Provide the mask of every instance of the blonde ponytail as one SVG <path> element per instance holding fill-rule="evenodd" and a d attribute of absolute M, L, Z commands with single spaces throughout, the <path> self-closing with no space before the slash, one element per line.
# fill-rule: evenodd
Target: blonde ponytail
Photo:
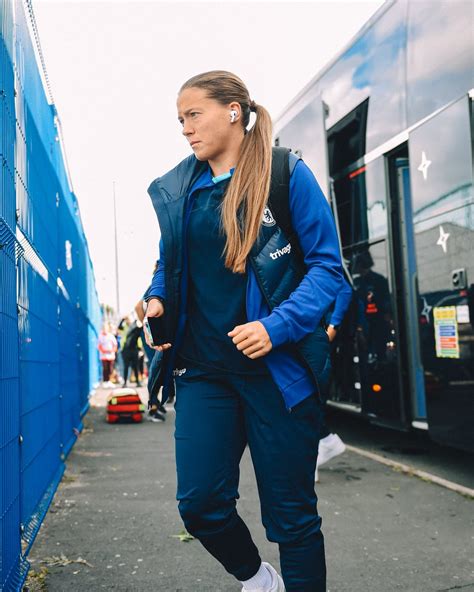
<path fill-rule="evenodd" d="M 246 128 L 249 123 L 251 110 L 256 113 L 256 122 L 245 135 L 241 145 L 239 159 L 223 200 L 221 215 L 222 225 L 226 238 L 224 252 L 225 266 L 237 273 L 245 273 L 246 260 L 258 235 L 270 188 L 272 156 L 272 125 L 271 118 L 267 110 L 250 99 L 248 91 L 242 80 L 230 72 L 222 71 L 212 71 L 193 77 L 181 87 L 181 91 L 187 88 L 201 88 L 206 90 L 209 97 L 223 104 L 238 102 L 242 109 L 242 125 Z"/>

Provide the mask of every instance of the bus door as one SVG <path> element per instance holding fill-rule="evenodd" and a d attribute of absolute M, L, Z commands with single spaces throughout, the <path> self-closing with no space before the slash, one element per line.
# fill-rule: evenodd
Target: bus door
<path fill-rule="evenodd" d="M 431 437 L 442 443 L 474 451 L 474 206 L 472 150 L 473 134 L 473 99 L 466 95 L 448 106 L 431 118 L 409 132 L 409 147 L 414 235 L 417 271 L 417 301 L 420 357 L 423 365 L 428 425 Z"/>
<path fill-rule="evenodd" d="M 400 397 L 401 409 L 408 428 L 409 422 L 419 428 L 427 428 L 423 372 L 419 351 L 416 263 L 411 202 L 410 175 L 408 153 L 408 147 L 406 143 L 385 156 L 388 171 L 389 213 L 390 224 L 389 230 L 395 302 L 398 330 L 399 383 L 401 388 Z"/>
<path fill-rule="evenodd" d="M 403 429 L 406 423 L 400 353 L 402 334 L 399 328 L 399 316 L 397 308 L 397 286 L 391 250 L 387 204 L 383 195 L 384 181 L 384 165 L 382 156 L 379 160 L 334 175 L 334 194 L 344 259 L 347 263 L 353 284 L 353 299 L 339 332 L 333 356 L 333 377 L 331 399 L 336 406 L 357 408 L 374 423 Z"/>
<path fill-rule="evenodd" d="M 326 107 L 320 95 L 313 99 L 294 116 L 287 121 L 283 120 L 282 125 L 276 134 L 275 144 L 287 147 L 297 154 L 301 156 L 314 173 L 323 192 L 331 205 L 340 236 L 337 206 L 335 202 L 334 179 L 330 177 L 327 134 L 325 125 L 326 115 Z M 353 325 L 347 320 L 350 315 L 346 315 L 346 319 L 338 332 L 339 336 L 333 348 L 333 360 L 334 368 L 332 374 L 331 399 L 341 405 L 348 405 L 351 410 L 361 411 L 361 381 L 357 351 L 354 345 L 355 338 L 353 332 L 345 327 Z"/>
<path fill-rule="evenodd" d="M 335 342 L 333 356 L 333 375 L 330 398 L 333 405 L 359 411 L 373 422 L 397 428 L 406 427 L 406 415 L 400 353 L 403 348 L 400 340 L 404 338 L 399 326 L 400 317 L 397 307 L 397 283 L 391 244 L 389 195 L 387 189 L 385 160 L 382 154 L 369 162 L 365 162 L 365 149 L 367 106 L 366 101 L 327 131 L 330 176 L 333 180 L 333 207 L 338 226 L 343 257 L 353 286 L 353 298 Z"/>

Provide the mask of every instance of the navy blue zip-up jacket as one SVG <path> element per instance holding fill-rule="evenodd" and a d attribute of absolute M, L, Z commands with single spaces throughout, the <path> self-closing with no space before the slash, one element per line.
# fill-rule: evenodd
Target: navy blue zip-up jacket
<path fill-rule="evenodd" d="M 291 346 L 315 331 L 342 286 L 342 269 L 335 226 L 330 208 L 313 174 L 303 161 L 298 160 L 290 177 L 289 202 L 292 221 L 304 258 L 306 273 L 301 282 L 288 297 L 271 311 L 265 299 L 252 266 L 247 266 L 246 310 L 248 321 L 259 320 L 267 330 L 273 347 L 264 359 L 273 378 L 283 395 L 287 408 L 291 408 L 316 390 L 313 376 L 306 365 L 293 353 Z M 153 183 L 149 189 L 163 235 L 160 244 L 160 258 L 157 271 L 147 292 L 147 300 L 155 296 L 167 299 L 166 277 L 172 282 L 174 273 L 180 274 L 180 301 L 177 327 L 169 337 L 175 352 L 179 347 L 186 321 L 187 269 L 186 247 L 183 243 L 195 192 L 214 183 L 208 163 L 199 163 L 194 156 L 190 156 L 177 167 Z M 178 207 L 184 208 L 184 222 L 180 237 L 170 222 L 170 218 Z M 165 389 L 170 378 L 174 357 L 171 353 L 168 363 L 170 367 L 164 379 Z M 271 256 L 277 258 L 290 256 L 290 250 L 279 249 Z M 176 241 L 180 241 L 179 249 L 182 254 L 181 261 L 175 256 Z"/>

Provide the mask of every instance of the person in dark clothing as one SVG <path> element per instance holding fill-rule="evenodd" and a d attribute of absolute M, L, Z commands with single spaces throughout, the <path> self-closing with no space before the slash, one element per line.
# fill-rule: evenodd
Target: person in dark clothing
<path fill-rule="evenodd" d="M 145 333 L 142 325 L 141 332 L 141 337 L 145 355 L 146 359 L 147 367 L 149 370 L 155 351 L 147 344 L 145 337 Z M 134 309 L 137 316 L 139 322 L 143 323 L 144 318 L 145 318 L 146 304 L 143 298 L 137 302 Z"/>
<path fill-rule="evenodd" d="M 341 438 L 337 434 L 330 431 L 327 421 L 327 401 L 329 394 L 329 387 L 332 371 L 331 356 L 329 354 L 326 365 L 320 378 L 320 393 L 322 404 L 322 413 L 320 437 L 318 448 L 318 454 L 317 465 L 315 475 L 315 482 L 319 482 L 319 467 L 325 464 L 331 459 L 343 453 L 346 448 L 344 443 Z M 343 321 L 352 299 L 353 295 L 353 290 L 350 284 L 344 279 L 343 286 L 337 296 L 333 306 L 327 316 L 328 320 L 327 331 L 330 343 L 334 344 L 339 328 Z"/>
<path fill-rule="evenodd" d="M 243 585 L 243 592 L 322 592 L 326 590 L 325 551 L 314 481 L 320 425 L 320 405 L 316 375 L 322 370 L 330 347 L 321 319 L 343 285 L 337 236 L 330 208 L 318 184 L 305 163 L 283 149 L 271 148 L 271 118 L 265 108 L 251 100 L 243 81 L 229 72 L 215 71 L 193 77 L 183 85 L 178 96 L 178 118 L 194 153 L 169 173 L 153 182 L 149 190 L 161 227 L 160 262 L 147 293 L 147 317 L 164 315 L 166 344 L 155 348 L 161 352 L 162 402 L 168 397 L 174 381 L 176 388 L 176 427 L 175 432 L 179 510 L 187 530 Z M 258 484 L 262 516 L 268 539 L 279 544 L 282 578 L 273 566 L 263 561 L 249 531 L 236 509 L 240 459 L 248 443 Z M 276 189 L 270 189 L 272 163 L 283 154 L 290 169 L 289 202 L 292 223 L 302 254 L 295 250 L 275 220 L 270 207 Z M 257 118 L 248 131 L 252 111 Z"/>
<path fill-rule="evenodd" d="M 139 378 L 139 348 L 138 341 L 141 336 L 141 329 L 135 321 L 128 330 L 125 343 L 122 349 L 122 356 L 124 364 L 124 377 L 123 388 L 127 385 L 129 370 L 130 368 L 133 372 L 135 377 L 137 387 L 141 385 Z"/>
<path fill-rule="evenodd" d="M 386 360 L 387 344 L 390 340 L 390 333 L 392 321 L 389 284 L 387 278 L 381 274 L 373 270 L 374 262 L 369 250 L 365 250 L 357 255 L 353 267 L 353 271 L 355 279 L 354 283 L 356 291 L 365 307 L 365 312 L 368 355 L 369 361 Z"/>
<path fill-rule="evenodd" d="M 164 405 L 158 402 L 155 397 L 151 397 L 149 391 L 148 412 L 148 420 L 154 422 L 162 422 L 166 420 L 166 415 L 167 411 Z M 159 355 L 146 341 L 144 328 L 142 324 L 141 333 L 142 345 L 143 343 L 147 364 L 148 374 L 148 378 L 147 382 L 149 383 L 150 379 L 150 375 L 152 368 L 153 359 L 155 355 Z M 135 306 L 135 312 L 140 323 L 144 322 L 146 307 L 146 303 L 142 297 Z M 157 266 L 155 265 L 155 272 Z"/>

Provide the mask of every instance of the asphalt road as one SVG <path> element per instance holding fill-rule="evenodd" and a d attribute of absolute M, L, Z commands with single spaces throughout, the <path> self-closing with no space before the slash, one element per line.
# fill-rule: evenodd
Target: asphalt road
<path fill-rule="evenodd" d="M 182 542 L 178 536 L 183 528 L 176 508 L 173 439 L 174 410 L 170 410 L 165 424 L 107 425 L 104 420 L 105 391 L 98 391 L 85 422 L 86 427 L 67 460 L 67 471 L 30 554 L 32 563 L 30 591 L 42 589 L 52 592 L 108 590 L 138 592 L 240 592 L 241 587 L 196 541 Z M 456 590 L 474 590 L 474 537 L 472 500 L 434 484 L 404 474 L 353 452 L 346 452 L 321 469 L 317 489 L 326 543 L 329 592 L 436 592 Z M 420 462 L 432 472 L 441 471 L 444 460 L 428 452 L 413 454 L 402 453 L 406 443 L 397 435 L 390 434 L 388 441 L 381 441 L 385 431 L 355 424 L 352 420 L 338 414 L 331 417 L 331 425 L 348 443 L 408 462 Z M 250 458 L 246 452 L 242 464 L 239 511 L 249 526 L 263 558 L 278 567 L 278 548 L 266 540 L 260 521 L 257 492 Z M 463 470 L 461 461 L 459 468 L 444 474 L 445 478 L 459 478 L 467 485 L 472 482 L 472 468 Z"/>
<path fill-rule="evenodd" d="M 431 441 L 426 431 L 418 430 L 409 433 L 405 433 L 371 424 L 354 415 L 330 408 L 328 412 L 330 429 L 337 432 L 343 439 L 352 445 L 375 453 L 397 462 L 404 463 L 474 490 L 474 454 L 437 444 Z"/>

